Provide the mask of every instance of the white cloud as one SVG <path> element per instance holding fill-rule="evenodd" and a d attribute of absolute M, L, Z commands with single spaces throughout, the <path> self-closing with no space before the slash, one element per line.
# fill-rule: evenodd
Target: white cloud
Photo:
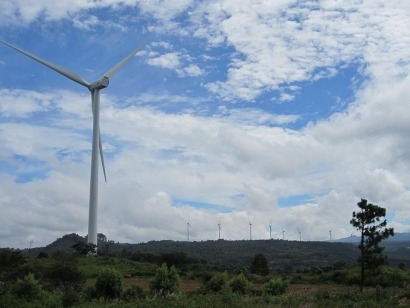
<path fill-rule="evenodd" d="M 170 52 L 172 53 L 168 53 L 158 56 L 159 57 L 149 59 L 148 62 L 150 65 L 157 66 L 162 68 L 171 69 L 175 69 L 179 67 L 180 65 L 179 54 L 176 52 Z"/>
<path fill-rule="evenodd" d="M 353 1 L 343 3 L 334 1 L 304 2 L 283 1 L 263 2 L 245 1 L 238 7 L 234 0 L 204 2 L 192 20 L 197 23 L 196 36 L 207 39 L 209 43 L 218 46 L 227 43 L 239 52 L 232 60 L 225 81 L 216 81 L 207 85 L 208 89 L 227 99 L 237 98 L 252 101 L 262 92 L 276 89 L 279 85 L 331 76 L 335 74 L 339 65 L 360 61 L 367 64 L 365 73 L 374 78 L 383 78 L 383 76 L 400 76 L 404 70 L 409 72 L 409 64 L 402 60 L 408 58 L 408 37 L 403 31 L 409 27 L 410 8 L 408 4 L 393 2 L 379 4 L 367 2 L 360 3 Z"/>
<path fill-rule="evenodd" d="M 199 76 L 203 74 L 203 72 L 199 66 L 195 64 L 190 64 L 190 65 L 186 67 L 181 70 L 179 70 L 179 75 L 182 77 L 188 76 L 193 77 Z"/>

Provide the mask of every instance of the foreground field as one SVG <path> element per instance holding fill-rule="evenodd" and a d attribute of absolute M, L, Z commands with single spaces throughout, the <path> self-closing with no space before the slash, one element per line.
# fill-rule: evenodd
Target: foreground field
<path fill-rule="evenodd" d="M 383 267 L 368 281 L 368 285 L 361 293 L 358 286 L 359 271 L 357 267 L 341 266 L 330 268 L 314 268 L 302 271 L 286 270 L 272 271 L 267 275 L 254 274 L 249 268 L 225 269 L 205 263 L 178 263 L 177 267 L 146 262 L 135 261 L 124 257 L 106 256 L 73 256 L 66 253 L 56 253 L 52 255 L 22 256 L 19 252 L 4 250 L 0 251 L 0 307 L 397 307 L 410 307 L 410 273 L 405 267 Z M 164 292 L 168 287 L 170 291 Z"/>

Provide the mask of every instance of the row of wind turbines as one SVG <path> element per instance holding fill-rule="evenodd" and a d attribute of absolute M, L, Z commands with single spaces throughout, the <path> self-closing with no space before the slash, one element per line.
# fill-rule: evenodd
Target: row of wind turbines
<path fill-rule="evenodd" d="M 186 224 L 186 231 L 187 241 L 190 241 L 190 230 L 192 227 L 190 223 L 190 222 L 189 218 Z M 218 224 L 218 240 L 221 240 L 221 229 L 222 231 L 221 224 L 222 218 L 220 218 Z M 249 223 L 249 240 L 252 240 L 252 224 L 250 220 L 251 219 L 248 219 Z M 269 239 L 272 239 L 272 219 L 269 224 Z M 297 227 L 298 237 L 299 241 L 302 241 L 302 231 L 298 228 Z M 281 228 L 282 240 L 285 240 L 285 234 L 286 232 L 282 226 Z M 329 232 L 329 241 L 332 241 L 332 231 L 331 229 L 327 232 Z M 353 236 L 353 233 L 350 235 Z"/>

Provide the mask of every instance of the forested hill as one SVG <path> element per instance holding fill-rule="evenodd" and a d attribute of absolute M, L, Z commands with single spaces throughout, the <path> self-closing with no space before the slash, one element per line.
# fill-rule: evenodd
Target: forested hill
<path fill-rule="evenodd" d="M 260 253 L 265 255 L 272 269 L 302 269 L 314 267 L 327 267 L 342 263 L 349 265 L 357 262 L 358 250 L 353 244 L 347 243 L 312 242 L 277 240 L 251 240 L 229 241 L 223 240 L 194 242 L 166 240 L 135 244 L 124 244 L 101 240 L 98 245 L 99 253 L 103 254 L 124 256 L 142 260 L 157 255 L 173 254 L 196 261 L 208 263 L 230 268 L 249 267 L 255 255 Z M 30 254 L 35 255 L 41 252 L 50 253 L 58 250 L 62 251 L 73 252 L 71 246 L 80 241 L 84 242 L 86 239 L 76 234 L 69 234 L 44 247 L 31 249 Z"/>
<path fill-rule="evenodd" d="M 249 267 L 255 255 L 260 253 L 265 255 L 271 269 L 309 269 L 313 267 L 333 267 L 341 264 L 350 265 L 357 264 L 359 250 L 356 243 L 303 241 L 269 240 L 250 240 L 228 241 L 224 240 L 191 242 L 166 240 L 135 244 L 125 244 L 108 241 L 105 236 L 101 235 L 98 246 L 99 254 L 114 255 L 127 257 L 140 260 L 144 260 L 162 255 L 173 255 L 177 257 L 208 263 L 230 268 Z M 387 241 L 382 245 L 386 247 L 385 253 L 388 257 L 389 264 L 396 266 L 401 263 L 410 268 L 410 242 L 397 242 Z M 86 242 L 85 238 L 75 234 L 69 234 L 44 247 L 31 249 L 30 254 L 34 256 L 41 252 L 50 253 L 58 250 L 62 251 L 73 252 L 72 246 L 78 242 Z"/>
<path fill-rule="evenodd" d="M 219 240 L 217 241 L 189 242 L 159 241 L 153 241 L 124 247 L 123 253 L 159 253 L 180 252 L 184 253 L 191 258 L 226 267 L 249 267 L 255 255 L 261 253 L 268 259 L 270 269 L 302 269 L 314 267 L 324 267 L 333 266 L 341 263 L 350 264 L 357 262 L 358 250 L 354 245 L 343 243 L 311 242 L 307 242 L 276 240 L 251 240 L 231 241 Z"/>

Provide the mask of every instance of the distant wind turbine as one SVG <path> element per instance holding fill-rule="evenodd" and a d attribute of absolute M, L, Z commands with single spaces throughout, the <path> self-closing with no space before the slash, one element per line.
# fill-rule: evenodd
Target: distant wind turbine
<path fill-rule="evenodd" d="M 271 236 L 272 232 L 272 220 L 271 218 L 269 225 L 269 239 L 272 239 L 272 234 Z"/>
<path fill-rule="evenodd" d="M 249 239 L 252 240 L 252 224 L 250 220 L 249 221 Z"/>
<path fill-rule="evenodd" d="M 301 241 L 301 230 L 300 232 L 299 228 L 297 228 L 299 237 L 299 241 Z"/>
<path fill-rule="evenodd" d="M 285 229 L 284 231 L 283 227 L 281 227 L 282 229 L 282 239 L 285 240 Z"/>
<path fill-rule="evenodd" d="M 189 220 L 188 218 L 187 225 L 187 241 L 191 240 L 190 239 L 189 234 L 190 236 L 189 231 L 191 227 Z"/>
<path fill-rule="evenodd" d="M 142 48 L 140 47 L 131 52 L 131 53 L 95 81 L 90 83 L 77 74 L 50 62 L 1 40 L 0 42 L 25 55 L 81 85 L 87 88 L 91 93 L 93 120 L 92 147 L 91 164 L 90 189 L 89 204 L 88 243 L 97 246 L 97 218 L 98 196 L 98 156 L 100 155 L 105 180 L 106 182 L 106 176 L 102 146 L 100 135 L 99 114 L 100 116 L 100 91 L 108 86 L 110 78 L 122 68 L 127 62 L 131 60 L 136 53 Z"/>
<path fill-rule="evenodd" d="M 218 225 L 218 230 L 219 234 L 218 238 L 220 241 L 221 237 L 221 222 L 222 216 L 219 220 Z"/>
<path fill-rule="evenodd" d="M 330 228 L 329 233 L 329 241 L 332 241 L 332 231 Z"/>

